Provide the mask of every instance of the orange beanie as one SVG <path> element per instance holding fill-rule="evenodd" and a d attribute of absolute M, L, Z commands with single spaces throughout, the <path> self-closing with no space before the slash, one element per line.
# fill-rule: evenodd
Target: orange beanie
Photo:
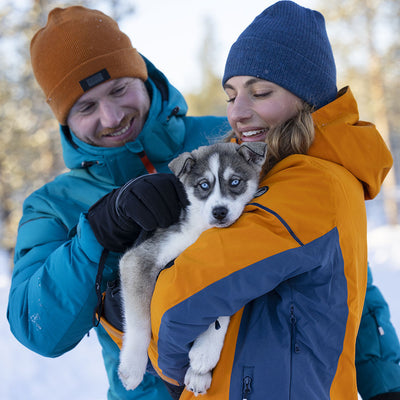
<path fill-rule="evenodd" d="M 57 119 L 62 125 L 66 125 L 68 114 L 75 102 L 87 91 L 106 80 L 127 77 L 141 78 L 144 82 L 147 78 L 147 70 L 144 60 L 132 45 L 129 38 L 120 30 L 117 23 L 111 18 L 99 11 L 79 6 L 64 8 L 54 8 L 49 14 L 46 26 L 38 31 L 32 39 L 30 48 L 32 65 L 34 74 L 46 97 L 48 103 Z"/>

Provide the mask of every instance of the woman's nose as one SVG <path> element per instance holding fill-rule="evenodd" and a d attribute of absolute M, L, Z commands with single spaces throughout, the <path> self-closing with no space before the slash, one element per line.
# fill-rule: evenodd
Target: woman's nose
<path fill-rule="evenodd" d="M 114 103 L 110 101 L 104 101 L 99 104 L 99 116 L 101 124 L 104 128 L 115 128 L 119 126 L 124 116 L 123 110 L 119 106 Z"/>
<path fill-rule="evenodd" d="M 249 101 L 246 97 L 242 96 L 237 96 L 233 102 L 229 103 L 227 111 L 229 121 L 236 123 L 244 121 L 252 117 L 252 111 L 251 106 Z"/>

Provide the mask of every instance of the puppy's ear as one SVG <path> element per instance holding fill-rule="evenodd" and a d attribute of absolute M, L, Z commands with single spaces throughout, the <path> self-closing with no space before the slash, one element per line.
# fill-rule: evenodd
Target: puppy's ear
<path fill-rule="evenodd" d="M 185 152 L 180 155 L 169 163 L 168 166 L 173 173 L 179 178 L 188 173 L 189 173 L 193 166 L 195 162 L 195 159 L 193 158 L 191 153 L 187 152 Z"/>
<path fill-rule="evenodd" d="M 260 142 L 245 142 L 240 145 L 237 150 L 240 155 L 249 163 L 255 164 L 257 166 L 261 168 L 265 161 L 267 152 L 267 147 L 266 143 Z"/>

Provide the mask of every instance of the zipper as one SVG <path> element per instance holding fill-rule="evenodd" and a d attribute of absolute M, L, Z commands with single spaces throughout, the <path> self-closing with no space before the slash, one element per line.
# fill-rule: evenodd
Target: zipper
<path fill-rule="evenodd" d="M 294 305 L 291 305 L 290 310 L 290 314 L 291 334 L 291 348 L 294 353 L 298 353 L 300 352 L 300 348 L 297 342 L 296 331 L 296 325 L 297 321 L 294 312 Z"/>
<path fill-rule="evenodd" d="M 242 400 L 250 400 L 250 396 L 252 392 L 253 375 L 254 367 L 244 367 L 243 372 L 243 377 L 242 396 Z"/>
<path fill-rule="evenodd" d="M 297 342 L 296 337 L 296 326 L 297 320 L 294 311 L 294 307 L 293 303 L 290 307 L 290 326 L 291 334 L 290 353 L 290 357 L 289 386 L 290 384 L 289 391 L 289 400 L 292 398 L 291 394 L 292 391 L 291 386 L 292 388 L 293 370 L 293 355 L 300 352 L 300 348 Z"/>

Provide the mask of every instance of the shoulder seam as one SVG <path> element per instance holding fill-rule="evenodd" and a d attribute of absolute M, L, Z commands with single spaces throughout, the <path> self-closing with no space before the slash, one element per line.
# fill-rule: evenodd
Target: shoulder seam
<path fill-rule="evenodd" d="M 297 236 L 293 231 L 287 222 L 277 213 L 271 209 L 260 204 L 255 202 L 249 203 L 249 205 L 252 205 L 258 207 L 271 214 L 275 216 L 282 224 L 295 241 L 301 245 L 299 246 L 304 246 L 304 244 Z"/>

